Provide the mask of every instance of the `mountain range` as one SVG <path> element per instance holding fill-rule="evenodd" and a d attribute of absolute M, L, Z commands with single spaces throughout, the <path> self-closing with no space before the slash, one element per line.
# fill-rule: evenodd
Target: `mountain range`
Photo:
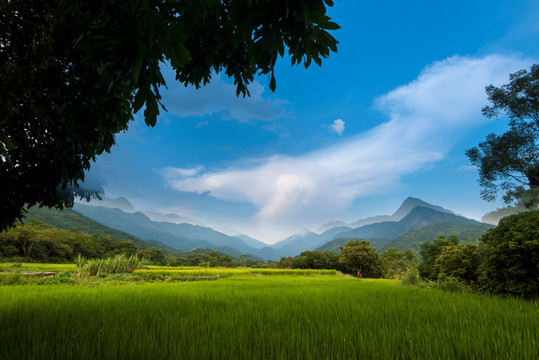
<path fill-rule="evenodd" d="M 191 251 L 195 249 L 214 249 L 238 258 L 241 254 L 249 254 L 252 259 L 278 260 L 283 256 L 295 256 L 306 250 L 339 251 L 341 246 L 351 239 L 357 238 L 371 241 L 371 245 L 381 252 L 390 247 L 395 247 L 400 250 L 411 249 L 417 252 L 419 242 L 432 241 L 442 234 L 448 235 L 454 233 L 464 241 L 475 241 L 492 226 L 463 217 L 439 206 L 429 204 L 419 199 L 408 197 L 392 215 L 382 215 L 359 220 L 348 224 L 340 221 L 331 222 L 320 227 L 317 232 L 309 232 L 294 235 L 274 244 L 270 245 L 244 235 L 230 236 L 207 227 L 195 224 L 193 220 L 173 215 L 148 214 L 136 211 L 127 199 L 108 199 L 97 206 L 78 203 L 65 215 L 73 217 L 73 212 L 108 227 L 150 243 L 183 252 Z M 158 221 L 163 219 L 171 221 Z"/>

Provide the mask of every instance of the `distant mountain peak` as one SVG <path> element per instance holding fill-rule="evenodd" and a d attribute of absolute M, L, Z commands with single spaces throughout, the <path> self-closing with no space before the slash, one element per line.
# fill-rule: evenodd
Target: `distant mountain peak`
<path fill-rule="evenodd" d="M 404 201 L 394 214 L 391 216 L 392 220 L 399 221 L 410 213 L 413 209 L 417 207 L 421 207 L 433 209 L 443 213 L 455 214 L 451 211 L 443 208 L 442 207 L 430 204 L 420 199 L 412 197 L 407 197 Z"/>

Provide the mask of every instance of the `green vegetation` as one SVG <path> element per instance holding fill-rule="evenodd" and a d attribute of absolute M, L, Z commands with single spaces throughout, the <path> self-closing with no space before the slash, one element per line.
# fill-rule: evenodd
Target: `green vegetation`
<path fill-rule="evenodd" d="M 335 270 L 323 270 L 301 269 L 268 269 L 246 268 L 206 268 L 201 267 L 197 268 L 185 268 L 181 269 L 173 268 L 153 268 L 133 271 L 133 276 L 151 280 L 157 280 L 174 279 L 181 280 L 185 278 L 189 279 L 193 279 L 197 277 L 224 278 L 234 276 L 273 275 L 290 275 L 297 276 L 318 275 L 316 276 L 324 275 L 335 276 L 339 273 Z"/>
<path fill-rule="evenodd" d="M 492 105 L 483 108 L 483 115 L 489 118 L 504 116 L 508 118 L 509 129 L 501 135 L 489 134 L 478 146 L 465 151 L 471 162 L 479 169 L 479 183 L 482 187 L 481 196 L 486 201 L 494 201 L 500 191 L 505 202 L 509 204 L 519 202 L 527 207 L 539 205 L 539 139 L 539 64 L 531 65 L 530 71 L 522 70 L 510 75 L 510 82 L 500 87 L 489 85 L 485 90 Z"/>
<path fill-rule="evenodd" d="M 331 277 L 310 277 L 257 276 L 251 277 L 232 277 L 209 282 L 165 283 L 86 287 L 68 285 L 16 286 L 0 286 L 0 359 L 58 359 L 75 357 L 79 359 L 218 358 L 251 359 L 284 358 L 319 359 L 335 358 L 432 359 L 438 358 L 515 359 L 532 359 L 537 355 L 539 314 L 539 303 L 466 294 L 447 293 L 413 287 L 405 287 L 394 281 Z"/>
<path fill-rule="evenodd" d="M 482 258 L 479 270 L 483 277 L 482 282 L 487 291 L 497 294 L 509 294 L 526 297 L 539 297 L 539 211 L 535 210 L 512 215 L 501 219 L 497 227 L 488 231 L 480 240 L 479 250 Z"/>
<path fill-rule="evenodd" d="M 77 270 L 78 276 L 98 276 L 102 274 L 111 274 L 132 273 L 137 269 L 142 267 L 142 262 L 137 255 L 132 255 L 128 257 L 124 254 L 120 254 L 112 257 L 101 259 L 96 259 L 86 260 L 79 255 L 76 260 Z"/>
<path fill-rule="evenodd" d="M 80 232 L 90 235 L 102 235 L 111 237 L 119 241 L 129 241 L 135 244 L 138 249 L 158 248 L 169 252 L 174 250 L 156 241 L 144 240 L 124 232 L 106 226 L 83 215 L 71 209 L 65 209 L 61 210 L 53 208 L 47 208 L 31 207 L 25 217 L 24 222 L 28 223 L 35 220 L 53 228 L 68 230 L 72 230 L 76 229 Z"/>
<path fill-rule="evenodd" d="M 365 276 L 366 277 L 381 277 L 383 274 L 383 270 L 381 261 L 375 250 L 371 247 L 369 242 L 356 239 L 348 242 L 345 246 L 341 247 L 341 253 L 338 261 L 344 271 L 348 273 L 355 273 L 359 277 Z"/>
<path fill-rule="evenodd" d="M 80 255 L 87 258 L 102 258 L 120 254 L 132 255 L 137 253 L 137 248 L 131 241 L 119 241 L 105 235 L 90 235 L 74 230 L 66 230 L 51 228 L 36 221 L 31 222 L 15 227 L 5 232 L 0 232 L 0 256 L 20 261 L 70 262 L 74 260 L 76 256 Z"/>
<path fill-rule="evenodd" d="M 432 242 L 442 234 L 446 236 L 455 235 L 463 242 L 468 242 L 477 243 L 479 238 L 489 229 L 493 227 L 492 225 L 484 224 L 479 224 L 460 222 L 446 222 L 432 225 L 413 230 L 377 248 L 380 253 L 392 247 L 402 251 L 410 249 L 416 253 L 419 253 L 419 244 L 426 242 Z"/>

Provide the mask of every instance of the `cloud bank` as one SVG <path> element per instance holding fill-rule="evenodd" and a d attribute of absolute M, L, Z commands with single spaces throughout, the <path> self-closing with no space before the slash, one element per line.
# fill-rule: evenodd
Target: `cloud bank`
<path fill-rule="evenodd" d="M 404 176 L 425 168 L 442 159 L 466 129 L 488 121 L 481 114 L 481 109 L 487 102 L 484 87 L 491 83 L 500 85 L 507 82 L 509 73 L 528 67 L 530 62 L 516 57 L 496 55 L 479 58 L 454 56 L 426 67 L 415 80 L 380 97 L 375 102 L 375 107 L 388 116 L 388 121 L 371 129 L 332 146 L 299 156 L 275 155 L 261 160 L 246 167 L 232 167 L 216 171 L 206 171 L 201 168 L 184 169 L 168 168 L 163 170 L 163 175 L 169 185 L 179 191 L 206 193 L 213 197 L 235 201 L 252 203 L 258 210 L 254 221 L 259 227 L 298 223 L 305 224 L 308 219 L 311 224 L 329 217 L 349 207 L 355 199 L 369 195 L 385 193 L 396 187 Z M 336 121 L 333 125 L 336 133 L 342 133 L 344 126 Z"/>

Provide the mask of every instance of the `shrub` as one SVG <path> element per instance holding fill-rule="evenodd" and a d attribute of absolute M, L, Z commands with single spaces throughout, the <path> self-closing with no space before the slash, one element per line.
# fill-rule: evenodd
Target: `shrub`
<path fill-rule="evenodd" d="M 419 281 L 419 273 L 417 269 L 415 268 L 411 268 L 406 271 L 402 276 L 401 282 L 402 284 L 407 286 L 412 285 L 417 285 Z"/>

